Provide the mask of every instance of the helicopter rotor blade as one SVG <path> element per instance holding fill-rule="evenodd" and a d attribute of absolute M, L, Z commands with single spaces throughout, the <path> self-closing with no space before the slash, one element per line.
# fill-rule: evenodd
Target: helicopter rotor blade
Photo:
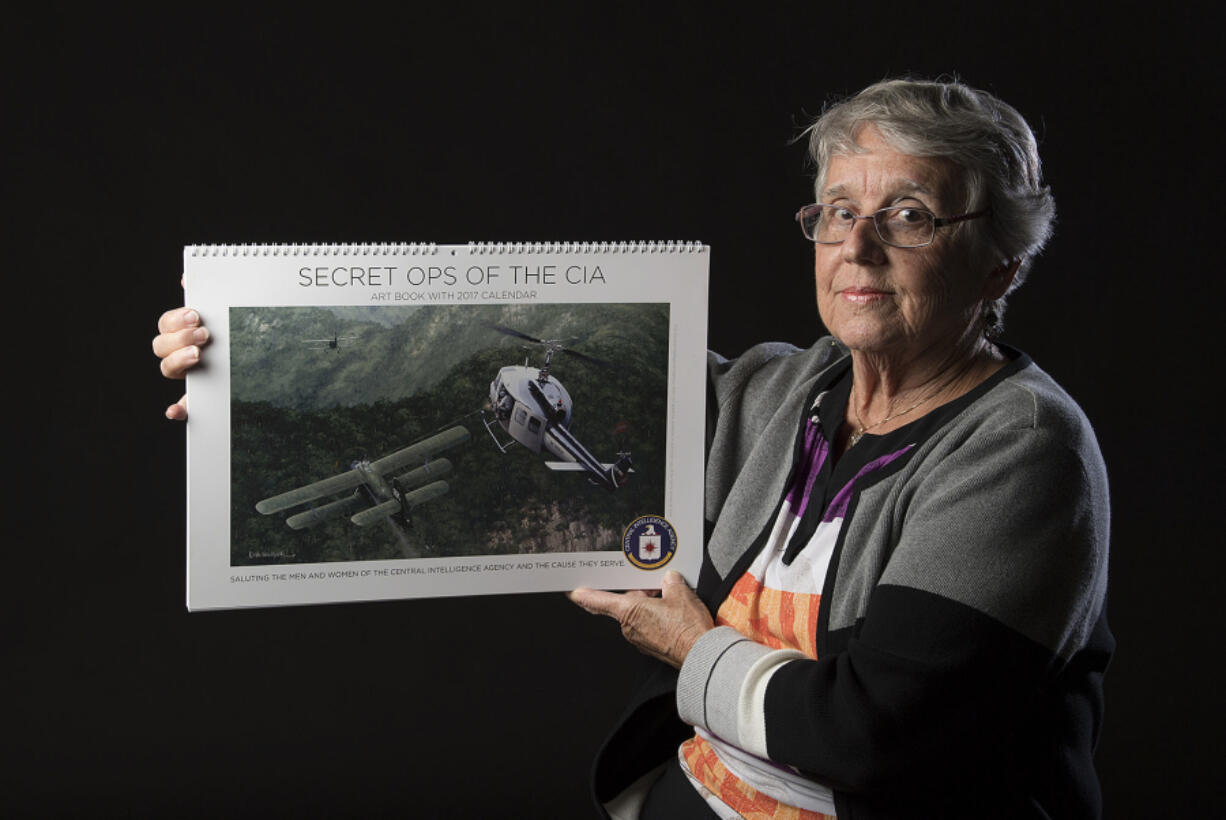
<path fill-rule="evenodd" d="M 488 328 L 495 330 L 504 334 L 519 338 L 539 344 L 545 344 L 544 340 L 539 339 L 510 328 L 489 322 L 482 323 Z"/>
<path fill-rule="evenodd" d="M 563 353 L 589 363 L 608 368 L 617 368 L 617 364 L 571 349 L 565 345 L 578 341 L 578 337 L 570 337 L 564 340 L 560 339 L 540 339 L 510 328 L 493 323 L 483 322 L 486 327 L 514 337 L 545 346 L 549 350 Z"/>
<path fill-rule="evenodd" d="M 561 352 L 587 362 L 604 367 L 615 367 L 614 363 L 585 354 L 568 348 L 563 347 L 559 348 Z"/>

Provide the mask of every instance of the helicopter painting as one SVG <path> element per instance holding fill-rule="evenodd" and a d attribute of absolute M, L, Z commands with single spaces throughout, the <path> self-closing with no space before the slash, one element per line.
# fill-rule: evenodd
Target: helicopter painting
<path fill-rule="evenodd" d="M 462 426 L 454 426 L 428 438 L 374 461 L 356 460 L 348 471 L 259 501 L 255 509 L 266 516 L 351 491 L 348 495 L 291 515 L 285 521 L 295 531 L 346 515 L 353 524 L 364 527 L 386 519 L 410 526 L 412 509 L 447 493 L 450 486 L 438 477 L 451 471 L 453 465 L 445 458 L 435 458 L 436 454 L 470 440 L 469 431 Z M 398 475 L 392 475 L 415 464 L 419 466 Z"/>
<path fill-rule="evenodd" d="M 356 335 L 352 335 L 341 337 L 336 333 L 331 339 L 313 339 L 303 340 L 304 344 L 308 345 L 310 349 L 318 350 L 329 349 L 338 349 L 344 345 L 358 338 Z"/>
<path fill-rule="evenodd" d="M 550 371 L 553 355 L 560 353 L 603 366 L 605 362 L 567 348 L 562 340 L 543 340 L 500 325 L 488 324 L 491 329 L 542 346 L 545 352 L 544 365 L 539 368 L 531 366 L 526 358 L 524 365 L 502 367 L 490 385 L 488 409 L 483 412 L 484 425 L 501 452 L 506 453 L 516 442 L 534 453 L 552 455 L 555 460 L 545 460 L 545 466 L 554 471 L 585 471 L 593 482 L 614 491 L 623 485 L 633 468 L 629 451 L 619 452 L 615 463 L 603 463 L 596 459 L 570 431 L 573 413 L 573 400 L 561 382 Z M 500 442 L 496 427 L 511 437 L 509 442 Z"/>

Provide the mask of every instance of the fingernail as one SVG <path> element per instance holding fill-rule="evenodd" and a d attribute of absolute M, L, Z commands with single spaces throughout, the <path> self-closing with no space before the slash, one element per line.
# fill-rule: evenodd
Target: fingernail
<path fill-rule="evenodd" d="M 193 310 L 189 310 L 188 312 L 184 314 L 184 321 L 189 324 L 196 324 L 199 320 L 199 316 L 197 312 Z"/>
<path fill-rule="evenodd" d="M 192 346 L 183 348 L 183 357 L 188 361 L 194 362 L 199 359 L 200 352 L 198 347 Z"/>
<path fill-rule="evenodd" d="M 192 340 L 197 343 L 203 343 L 207 341 L 209 337 L 209 329 L 201 327 L 194 330 L 192 334 Z"/>
<path fill-rule="evenodd" d="M 679 581 L 683 581 L 683 579 L 679 572 L 672 570 L 667 570 L 664 576 L 663 581 L 671 583 L 675 583 Z"/>

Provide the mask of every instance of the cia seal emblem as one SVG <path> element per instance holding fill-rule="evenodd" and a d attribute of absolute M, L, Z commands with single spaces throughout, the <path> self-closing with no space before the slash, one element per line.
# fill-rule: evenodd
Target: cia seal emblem
<path fill-rule="evenodd" d="M 676 533 L 672 525 L 660 516 L 643 516 L 633 521 L 626 529 L 623 538 L 623 550 L 627 559 L 638 568 L 646 570 L 654 570 L 666 565 L 675 555 L 677 543 Z"/>

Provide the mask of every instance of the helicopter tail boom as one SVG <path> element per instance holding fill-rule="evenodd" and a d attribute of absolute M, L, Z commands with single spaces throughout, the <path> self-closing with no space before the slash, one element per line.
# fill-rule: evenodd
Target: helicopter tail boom
<path fill-rule="evenodd" d="M 622 455 L 616 464 L 605 464 L 598 461 L 579 441 L 569 430 L 558 425 L 550 425 L 545 434 L 545 448 L 559 457 L 560 460 L 546 462 L 547 468 L 557 471 L 587 471 L 592 478 L 612 491 L 618 488 L 630 464 L 628 454 Z"/>

